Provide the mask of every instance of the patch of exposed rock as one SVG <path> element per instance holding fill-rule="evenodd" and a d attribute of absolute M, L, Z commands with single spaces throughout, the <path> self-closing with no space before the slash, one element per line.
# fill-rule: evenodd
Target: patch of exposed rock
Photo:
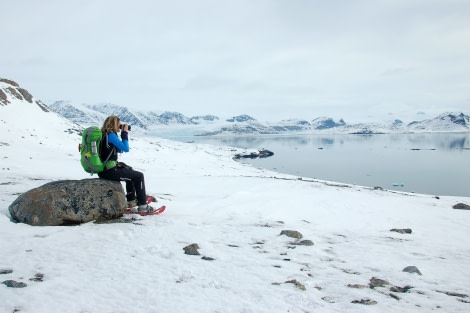
<path fill-rule="evenodd" d="M 459 203 L 455 205 L 454 204 L 453 209 L 467 210 L 470 210 L 470 206 L 466 204 L 462 203 Z"/>
<path fill-rule="evenodd" d="M 415 273 L 419 275 L 423 275 L 422 274 L 416 266 L 408 266 L 406 267 L 401 271 L 411 273 Z"/>
<path fill-rule="evenodd" d="M 373 277 L 370 279 L 369 286 L 369 287 L 373 289 L 373 288 L 378 287 L 386 287 L 384 286 L 391 284 L 388 281 L 376 278 L 377 277 Z"/>
<path fill-rule="evenodd" d="M 350 303 L 358 304 L 369 305 L 376 305 L 377 303 L 378 302 L 373 300 L 367 299 L 363 299 L 359 300 L 354 300 Z"/>
<path fill-rule="evenodd" d="M 280 235 L 284 235 L 289 237 L 292 238 L 299 239 L 303 238 L 303 236 L 300 232 L 292 230 L 282 230 L 280 234 Z"/>
<path fill-rule="evenodd" d="M 294 279 L 293 280 L 289 280 L 284 283 L 294 284 L 295 287 L 301 290 L 305 291 L 306 289 L 305 285 L 304 285 L 298 281 Z"/>
<path fill-rule="evenodd" d="M 403 234 L 410 234 L 412 233 L 412 229 L 408 228 L 400 229 L 394 228 L 389 231 L 394 232 L 395 232 Z"/>
<path fill-rule="evenodd" d="M 8 287 L 13 288 L 22 288 L 27 287 L 27 284 L 23 283 L 24 282 L 19 282 L 12 280 L 6 280 L 6 281 L 1 282 Z"/>
<path fill-rule="evenodd" d="M 187 246 L 183 248 L 185 254 L 190 255 L 200 255 L 199 250 L 198 252 L 199 247 L 197 243 L 193 243 L 193 244 Z"/>

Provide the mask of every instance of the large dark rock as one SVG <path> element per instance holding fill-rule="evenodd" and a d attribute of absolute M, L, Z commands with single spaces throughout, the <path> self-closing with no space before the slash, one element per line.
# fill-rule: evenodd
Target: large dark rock
<path fill-rule="evenodd" d="M 284 235 L 289 237 L 299 239 L 303 238 L 303 236 L 300 232 L 292 230 L 282 230 L 280 234 L 280 235 Z"/>
<path fill-rule="evenodd" d="M 409 228 L 401 229 L 394 228 L 394 229 L 389 230 L 392 232 L 397 232 L 403 234 L 410 234 L 412 233 L 412 229 Z"/>
<path fill-rule="evenodd" d="M 466 204 L 462 203 L 459 203 L 455 205 L 454 204 L 453 209 L 467 210 L 470 210 L 470 206 Z"/>
<path fill-rule="evenodd" d="M 234 157 L 235 161 L 236 160 L 243 158 L 248 158 L 252 159 L 259 158 L 266 158 L 274 155 L 274 152 L 264 149 L 262 149 L 257 152 L 252 152 L 248 154 L 236 154 Z"/>
<path fill-rule="evenodd" d="M 198 252 L 199 247 L 197 243 L 193 243 L 193 244 L 187 246 L 183 248 L 185 254 L 190 255 L 200 255 L 199 250 Z"/>
<path fill-rule="evenodd" d="M 31 190 L 21 195 L 10 205 L 9 210 L 13 221 L 29 224 L 35 226 L 49 226 L 72 225 L 94 221 L 102 221 L 121 217 L 127 209 L 127 203 L 123 188 L 120 182 L 111 181 L 102 179 L 85 179 L 83 180 L 69 180 L 52 182 Z"/>
<path fill-rule="evenodd" d="M 422 275 L 422 274 L 416 266 L 409 266 L 405 267 L 402 271 L 404 272 L 413 273 L 417 273 L 418 275 Z"/>
<path fill-rule="evenodd" d="M 372 289 L 376 287 L 383 287 L 390 284 L 388 281 L 384 280 L 374 277 L 370 278 L 369 287 Z"/>

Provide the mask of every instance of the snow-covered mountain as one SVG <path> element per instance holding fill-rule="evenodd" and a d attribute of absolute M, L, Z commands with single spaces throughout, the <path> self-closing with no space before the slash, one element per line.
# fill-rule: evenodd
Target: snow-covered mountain
<path fill-rule="evenodd" d="M 421 121 L 413 122 L 407 125 L 408 129 L 420 131 L 430 129 L 434 131 L 444 131 L 464 129 L 469 129 L 470 125 L 470 117 L 462 113 L 444 113 L 433 119 L 429 119 Z"/>
<path fill-rule="evenodd" d="M 47 126 L 51 124 L 60 126 L 60 133 L 66 133 L 66 138 L 81 136 L 82 126 L 69 120 L 54 112 L 40 100 L 36 99 L 25 89 L 19 86 L 16 82 L 5 79 L 0 79 L 0 108 L 2 108 L 2 113 L 0 116 L 5 127 L 8 126 L 8 131 L 10 135 L 7 139 L 15 140 L 16 136 L 20 136 L 26 142 L 37 140 L 43 144 L 48 145 L 47 138 L 57 135 Z M 17 112 L 16 120 L 10 120 L 6 119 L 10 111 Z M 73 144 L 74 148 L 77 145 Z"/>
<path fill-rule="evenodd" d="M 445 113 L 433 119 L 418 121 L 406 124 L 399 120 L 395 120 L 388 123 L 362 123 L 348 124 L 342 119 L 336 121 L 329 117 L 324 117 L 316 118 L 310 121 L 293 119 L 274 123 L 262 123 L 253 118 L 249 119 L 244 118 L 242 122 L 234 123 L 232 118 L 230 124 L 222 126 L 218 129 L 203 132 L 199 135 L 207 136 L 216 135 L 245 134 L 280 134 L 290 132 L 316 134 L 368 134 L 403 133 L 428 132 L 468 132 L 470 128 L 469 116 L 462 113 Z"/>
<path fill-rule="evenodd" d="M 57 101 L 48 105 L 48 107 L 53 111 L 57 113 L 67 119 L 78 124 L 86 126 L 93 125 L 101 125 L 106 117 L 107 115 L 98 111 L 90 109 L 84 105 L 73 105 L 68 101 Z"/>
<path fill-rule="evenodd" d="M 122 106 L 108 103 L 91 104 L 73 104 L 68 101 L 56 101 L 48 105 L 51 110 L 74 122 L 87 126 L 92 125 L 101 125 L 104 119 L 110 115 L 115 115 L 119 117 L 121 121 L 132 125 L 134 129 L 138 128 L 146 130 L 151 130 L 156 127 L 160 126 L 183 125 L 197 125 L 205 123 L 211 123 L 218 120 L 218 117 L 211 115 L 187 117 L 180 113 L 176 112 L 170 112 L 134 111 Z"/>
<path fill-rule="evenodd" d="M 0 106 L 5 106 L 9 104 L 15 100 L 25 101 L 32 104 L 33 103 L 40 107 L 42 111 L 48 112 L 49 108 L 39 100 L 34 99 L 32 95 L 25 89 L 20 87 L 17 83 L 11 80 L 0 78 Z"/>
<path fill-rule="evenodd" d="M 130 136 L 131 152 L 120 155 L 120 160 L 145 173 L 147 191 L 157 196 L 159 204 L 167 205 L 167 211 L 159 216 L 141 217 L 127 216 L 107 224 L 89 223 L 78 226 L 40 227 L 10 222 L 8 207 L 21 193 L 55 180 L 91 178 L 81 169 L 77 147 L 80 135 L 70 130 L 77 125 L 53 112 L 13 84 L 0 80 L 1 99 L 0 112 L 0 278 L 0 312 L 38 313 L 123 312 L 257 312 L 263 313 L 340 312 L 467 312 L 469 304 L 470 258 L 468 239 L 469 211 L 453 209 L 454 204 L 470 205 L 470 198 L 401 193 L 281 174 L 235 162 L 231 157 L 238 152 L 233 148 L 183 143 L 157 138 Z M 199 255 L 186 255 L 183 248 L 197 243 Z"/>
<path fill-rule="evenodd" d="M 236 116 L 228 119 L 225 121 L 232 123 L 236 122 L 240 123 L 242 122 L 246 122 L 257 121 L 252 117 L 248 115 L 244 114 L 242 115 Z"/>
<path fill-rule="evenodd" d="M 345 126 L 346 124 L 342 118 L 339 122 L 335 122 L 332 118 L 325 117 L 321 117 L 321 118 L 314 119 L 311 123 L 311 127 L 314 129 L 319 130 L 329 129 L 339 127 Z"/>
<path fill-rule="evenodd" d="M 214 115 L 188 117 L 178 112 L 172 112 L 134 111 L 124 107 L 112 104 L 74 105 L 66 101 L 56 101 L 48 106 L 53 110 L 70 120 L 83 125 L 101 124 L 105 117 L 112 114 L 119 116 L 122 121 L 144 130 L 153 130 L 169 126 L 179 126 L 194 130 L 194 134 L 203 136 L 241 134 L 245 135 L 254 134 L 279 134 L 289 132 L 314 133 L 363 134 L 401 133 L 424 132 L 465 132 L 470 130 L 469 116 L 462 113 L 445 113 L 433 119 L 417 121 L 405 125 L 400 119 L 389 122 L 363 123 L 348 124 L 342 119 L 336 121 L 330 117 L 319 117 L 311 120 L 299 119 L 290 119 L 277 122 L 262 122 L 249 115 L 245 114 L 231 117 L 224 120 Z"/>

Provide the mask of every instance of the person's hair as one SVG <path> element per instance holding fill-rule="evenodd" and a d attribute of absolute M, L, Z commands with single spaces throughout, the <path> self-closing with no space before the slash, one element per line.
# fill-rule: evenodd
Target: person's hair
<path fill-rule="evenodd" d="M 109 132 L 117 132 L 119 131 L 120 119 L 116 116 L 112 115 L 108 117 L 107 117 L 102 126 L 101 131 L 104 132 L 108 133 Z"/>

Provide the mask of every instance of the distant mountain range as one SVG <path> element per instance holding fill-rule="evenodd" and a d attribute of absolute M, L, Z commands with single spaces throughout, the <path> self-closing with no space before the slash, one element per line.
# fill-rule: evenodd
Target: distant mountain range
<path fill-rule="evenodd" d="M 197 125 L 202 123 L 218 121 L 219 117 L 211 115 L 187 117 L 180 113 L 176 112 L 168 112 L 158 113 L 150 111 L 145 112 L 141 111 L 132 111 L 125 107 L 107 103 L 89 105 L 85 104 L 80 105 L 72 104 L 68 101 L 57 101 L 47 105 L 51 110 L 59 114 L 67 119 L 82 125 L 101 125 L 106 117 L 110 115 L 116 115 L 124 122 L 136 127 L 146 130 L 152 130 L 155 126 L 182 125 Z"/>
<path fill-rule="evenodd" d="M 70 101 L 56 101 L 47 105 L 33 98 L 26 89 L 21 88 L 18 84 L 10 80 L 0 78 L 0 105 L 8 105 L 10 97 L 30 102 L 34 102 L 45 111 L 53 111 L 68 120 L 82 126 L 97 125 L 101 126 L 105 118 L 110 115 L 116 115 L 124 122 L 133 126 L 133 131 L 155 131 L 175 127 L 187 129 L 189 133 L 200 136 L 227 135 L 240 134 L 244 135 L 259 134 L 281 134 L 290 132 L 303 133 L 367 134 L 402 133 L 429 132 L 468 132 L 470 128 L 470 117 L 462 113 L 444 113 L 432 119 L 417 121 L 406 124 L 399 120 L 391 122 L 362 123 L 348 124 L 343 119 L 336 121 L 329 117 L 319 117 L 311 120 L 297 119 L 292 119 L 275 122 L 261 122 L 246 114 L 232 117 L 227 119 L 222 119 L 214 115 L 205 115 L 189 117 L 177 112 L 160 112 L 131 110 L 125 107 L 109 103 L 73 105 Z"/>
<path fill-rule="evenodd" d="M 343 119 L 336 121 L 329 117 L 319 117 L 312 120 L 289 119 L 277 122 L 261 122 L 246 114 L 232 117 L 227 119 L 222 119 L 214 115 L 209 115 L 188 117 L 178 112 L 168 112 L 158 113 L 150 111 L 145 112 L 129 110 L 128 108 L 112 104 L 74 105 L 66 101 L 57 101 L 49 105 L 50 109 L 68 119 L 82 125 L 101 124 L 105 117 L 113 114 L 119 116 L 121 120 L 143 130 L 153 131 L 170 126 L 180 126 L 188 128 L 194 128 L 194 134 L 202 136 L 237 134 L 278 134 L 290 132 L 315 133 L 362 134 L 402 133 L 425 132 L 467 132 L 470 128 L 470 117 L 462 113 L 444 113 L 432 119 L 417 121 L 406 124 L 399 120 L 388 123 L 379 122 L 373 123 L 363 123 L 347 124 Z"/>

